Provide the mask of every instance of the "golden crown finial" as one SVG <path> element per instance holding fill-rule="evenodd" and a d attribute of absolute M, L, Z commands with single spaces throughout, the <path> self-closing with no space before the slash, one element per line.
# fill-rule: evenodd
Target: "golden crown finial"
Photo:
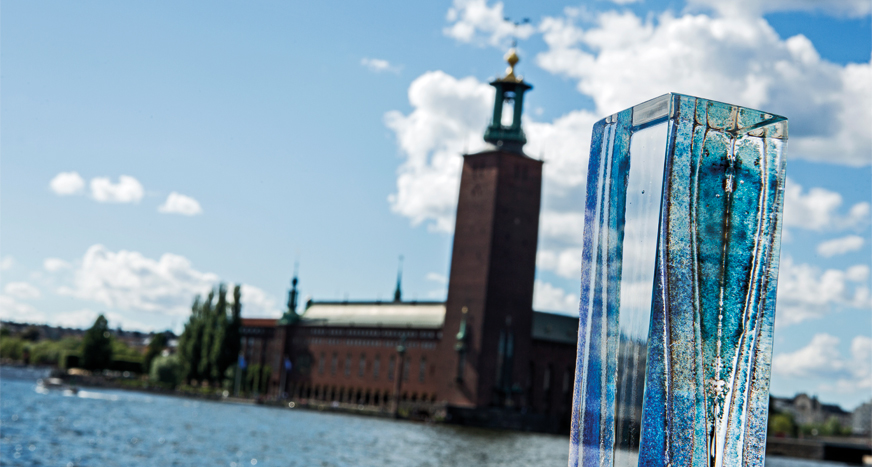
<path fill-rule="evenodd" d="M 506 76 L 501 80 L 506 81 L 519 81 L 522 79 L 514 74 L 514 67 L 520 60 L 516 52 L 515 48 L 511 48 L 504 57 L 507 62 L 509 66 L 506 70 Z"/>

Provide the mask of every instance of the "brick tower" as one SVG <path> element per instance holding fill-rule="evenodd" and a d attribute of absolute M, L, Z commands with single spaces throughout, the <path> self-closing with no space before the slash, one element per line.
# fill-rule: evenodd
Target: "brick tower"
<path fill-rule="evenodd" d="M 490 83 L 496 90 L 493 118 L 483 137 L 491 146 L 488 150 L 464 156 L 457 210 L 443 337 L 439 349 L 439 399 L 458 407 L 511 406 L 524 402 L 523 391 L 530 377 L 532 305 L 540 206 L 542 163 L 525 155 L 522 148 L 527 141 L 521 126 L 524 93 L 532 88 L 513 72 L 518 58 L 513 48 L 505 58 L 510 65 L 505 76 Z M 510 104 L 512 113 L 512 124 L 502 125 L 503 111 Z"/>

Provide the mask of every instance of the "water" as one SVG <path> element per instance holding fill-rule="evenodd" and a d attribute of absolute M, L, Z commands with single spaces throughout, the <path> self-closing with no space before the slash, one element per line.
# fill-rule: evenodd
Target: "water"
<path fill-rule="evenodd" d="M 35 381 L 40 373 L 3 368 L 0 376 L 0 464 L 15 466 L 51 465 L 56 466 L 193 466 L 210 465 L 235 467 L 270 466 L 566 466 L 569 443 L 566 437 L 396 421 L 367 417 L 194 400 L 126 391 L 85 389 L 74 395 L 56 390 L 37 392 Z M 769 459 L 767 467 L 805 466 L 814 467 L 840 465 Z"/>

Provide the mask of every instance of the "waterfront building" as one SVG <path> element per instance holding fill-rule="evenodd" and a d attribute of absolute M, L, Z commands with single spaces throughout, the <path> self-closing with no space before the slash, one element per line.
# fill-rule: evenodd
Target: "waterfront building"
<path fill-rule="evenodd" d="M 465 423 L 551 431 L 568 430 L 575 367 L 578 318 L 532 310 L 543 163 L 522 152 L 526 139 L 521 123 L 524 94 L 533 88 L 513 71 L 518 59 L 513 49 L 506 57 L 509 67 L 505 75 L 489 83 L 496 89 L 492 120 L 485 133 L 486 150 L 463 156 L 447 297 L 444 302 L 403 301 L 399 277 L 393 302 L 308 301 L 302 314 L 297 314 L 297 277 L 293 279 L 286 314 L 279 320 L 243 319 L 242 353 L 248 363 L 271 367 L 269 396 L 386 407 L 397 397 L 401 403 L 422 411 L 443 410 L 450 418 Z M 511 105 L 511 122 L 503 125 L 503 111 Z"/>
<path fill-rule="evenodd" d="M 857 407 L 851 414 L 851 423 L 852 433 L 857 436 L 868 436 L 872 435 L 872 400 L 870 400 Z"/>
<path fill-rule="evenodd" d="M 802 426 L 822 425 L 832 418 L 836 419 L 841 427 L 848 428 L 852 426 L 852 414 L 844 410 L 836 404 L 829 404 L 820 402 L 816 396 L 810 396 L 804 393 L 801 393 L 792 398 L 788 398 L 770 397 L 770 404 L 775 411 L 791 414 L 797 425 Z"/>

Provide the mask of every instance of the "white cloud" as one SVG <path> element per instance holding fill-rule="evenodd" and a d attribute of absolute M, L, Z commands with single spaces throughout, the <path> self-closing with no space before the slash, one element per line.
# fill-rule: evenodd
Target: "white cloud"
<path fill-rule="evenodd" d="M 62 270 L 71 268 L 73 266 L 71 264 L 61 259 L 57 258 L 48 258 L 44 260 L 43 265 L 44 269 L 49 272 L 57 272 Z"/>
<path fill-rule="evenodd" d="M 493 104 L 494 92 L 490 86 L 471 77 L 458 79 L 439 71 L 426 73 L 415 80 L 409 88 L 409 99 L 414 111 L 407 115 L 394 111 L 388 112 L 385 117 L 386 125 L 395 132 L 398 144 L 405 159 L 398 171 L 397 192 L 388 197 L 394 212 L 410 218 L 414 226 L 429 221 L 431 230 L 450 232 L 453 228 L 459 178 L 462 164 L 461 153 L 472 153 L 486 148 L 482 137 L 489 120 Z M 546 161 L 544 166 L 545 192 L 559 197 L 568 189 L 582 185 L 586 177 L 590 131 L 597 118 L 588 111 L 573 111 L 557 119 L 552 123 L 526 121 L 525 126 L 529 141 L 525 149 L 528 154 L 543 157 Z"/>
<path fill-rule="evenodd" d="M 13 257 L 8 255 L 7 255 L 1 258 L 0 261 L 0 271 L 3 271 L 11 269 L 14 266 L 15 262 Z"/>
<path fill-rule="evenodd" d="M 854 235 L 852 235 L 821 242 L 817 247 L 817 253 L 824 257 L 830 257 L 847 253 L 853 251 L 859 250 L 864 245 L 864 240 L 862 237 Z"/>
<path fill-rule="evenodd" d="M 784 256 L 780 264 L 777 295 L 776 322 L 779 326 L 793 324 L 822 317 L 843 307 L 851 307 L 865 309 L 872 308 L 869 289 L 867 285 L 870 271 L 867 265 L 856 265 L 845 270 L 829 269 L 822 271 L 813 265 L 805 264 L 795 264 L 790 256 Z"/>
<path fill-rule="evenodd" d="M 571 294 L 562 289 L 551 284 L 537 279 L 534 284 L 533 308 L 538 311 L 556 311 L 573 314 L 577 315 L 579 306 L 579 296 L 576 294 Z"/>
<path fill-rule="evenodd" d="M 398 170 L 397 193 L 390 195 L 389 201 L 394 212 L 410 218 L 414 226 L 429 221 L 431 230 L 450 232 L 453 228 L 459 178 L 462 164 L 461 152 L 484 148 L 483 136 L 495 93 L 491 87 L 470 77 L 459 80 L 440 71 L 426 73 L 414 80 L 409 89 L 409 99 L 414 110 L 407 116 L 397 111 L 388 112 L 385 117 L 386 125 L 395 132 L 398 144 L 406 159 Z"/>
<path fill-rule="evenodd" d="M 157 260 L 144 257 L 141 253 L 122 250 L 114 253 L 102 245 L 94 245 L 88 249 L 81 261 L 81 265 L 75 272 L 73 286 L 59 288 L 59 293 L 97 302 L 105 306 L 117 309 L 164 313 L 171 315 L 188 315 L 194 295 L 206 292 L 219 282 L 218 276 L 212 273 L 203 273 L 193 268 L 189 260 L 181 256 L 167 253 Z"/>
<path fill-rule="evenodd" d="M 581 274 L 582 248 L 567 248 L 557 251 L 549 249 L 540 249 L 537 253 L 537 268 L 544 270 L 548 270 L 553 271 L 562 277 L 573 279 L 579 279 Z"/>
<path fill-rule="evenodd" d="M 370 71 L 376 73 L 386 72 L 397 73 L 401 71 L 402 67 L 400 66 L 392 65 L 389 61 L 381 59 L 373 58 L 363 58 L 361 61 L 361 65 L 365 67 Z"/>
<path fill-rule="evenodd" d="M 101 313 L 88 309 L 77 310 L 57 313 L 48 319 L 48 323 L 55 326 L 77 329 L 87 329 L 91 327 Z M 114 329 L 119 327 L 125 330 L 134 330 L 144 332 L 149 332 L 157 329 L 155 326 L 142 323 L 123 314 L 112 312 L 103 312 L 104 317 L 107 319 L 109 327 Z"/>
<path fill-rule="evenodd" d="M 0 319 L 7 321 L 11 321 L 23 323 L 45 323 L 45 314 L 41 312 L 29 304 L 19 302 L 13 297 L 6 295 L 0 295 Z"/>
<path fill-rule="evenodd" d="M 583 185 L 586 179 L 592 126 L 600 119 L 589 111 L 582 110 L 569 112 L 550 123 L 544 122 L 524 121 L 524 128 L 529 140 L 525 148 L 526 153 L 544 159 L 543 176 L 546 181 L 545 189 L 559 195 L 564 189 Z"/>
<path fill-rule="evenodd" d="M 188 259 L 182 256 L 166 253 L 156 260 L 133 251 L 112 252 L 102 245 L 94 245 L 88 249 L 81 261 L 81 266 L 75 270 L 72 286 L 60 287 L 59 294 L 96 302 L 106 307 L 119 311 L 145 312 L 176 316 L 188 316 L 194 296 L 206 294 L 221 281 L 216 274 L 195 270 Z M 244 316 L 278 317 L 281 313 L 276 299 L 261 289 L 244 283 L 241 290 Z M 106 317 L 115 320 L 127 329 L 150 329 L 150 326 L 131 319 L 125 314 L 108 311 Z M 91 316 L 81 310 L 80 316 Z"/>
<path fill-rule="evenodd" d="M 82 177 L 77 172 L 73 171 L 74 172 L 63 172 L 58 174 L 51 180 L 49 185 L 51 190 L 58 195 L 64 196 L 78 194 L 82 193 L 85 183 Z"/>
<path fill-rule="evenodd" d="M 158 211 L 162 213 L 174 213 L 189 216 L 197 215 L 202 213 L 201 207 L 198 201 L 190 197 L 175 192 L 171 192 L 164 203 L 158 207 Z"/>
<path fill-rule="evenodd" d="M 244 283 L 241 288 L 242 315 L 246 317 L 259 317 L 264 318 L 273 317 L 277 318 L 282 315 L 282 311 L 277 304 L 277 300 L 272 296 L 261 289 Z"/>
<path fill-rule="evenodd" d="M 496 46 L 501 47 L 507 45 L 508 40 L 512 38 L 525 39 L 535 33 L 535 28 L 529 24 L 521 24 L 517 25 L 505 18 L 503 2 L 497 2 L 492 6 L 488 6 L 486 0 L 454 0 L 453 5 L 448 11 L 446 18 L 451 25 L 443 29 L 444 34 L 462 42 Z"/>
<path fill-rule="evenodd" d="M 805 193 L 802 186 L 788 178 L 786 183 L 784 205 L 784 225 L 788 227 L 795 227 L 817 231 L 828 230 L 837 230 L 854 227 L 868 220 L 870 211 L 870 204 L 866 202 L 860 202 L 851 207 L 847 214 L 843 215 L 838 212 L 843 202 L 842 196 L 838 193 L 817 187 L 811 188 Z"/>
<path fill-rule="evenodd" d="M 78 310 L 58 313 L 54 315 L 50 321 L 52 325 L 68 328 L 77 329 L 86 329 L 91 327 L 94 323 L 99 315 L 97 312 L 89 309 Z"/>
<path fill-rule="evenodd" d="M 445 275 L 436 273 L 435 272 L 431 272 L 426 275 L 426 280 L 431 281 L 441 284 L 446 285 L 448 284 L 448 279 Z"/>
<path fill-rule="evenodd" d="M 99 202 L 124 203 L 137 203 L 144 197 L 144 189 L 140 182 L 133 177 L 125 175 L 120 175 L 118 183 L 113 184 L 110 179 L 101 177 L 93 178 L 90 182 L 91 194 L 94 199 Z"/>
<path fill-rule="evenodd" d="M 872 63 L 837 65 L 821 58 L 810 41 L 801 35 L 782 40 L 764 18 L 749 16 L 727 16 L 685 15 L 676 17 L 669 13 L 645 20 L 629 12 L 606 11 L 597 15 L 589 29 L 576 26 L 573 14 L 545 18 L 538 27 L 550 49 L 537 55 L 536 62 L 547 71 L 577 80 L 579 91 L 593 99 L 599 115 L 607 115 L 671 91 L 704 97 L 777 113 L 789 117 L 791 126 L 790 157 L 859 166 L 872 163 L 872 138 L 868 131 L 872 118 Z"/>
<path fill-rule="evenodd" d="M 41 294 L 38 288 L 26 282 L 10 282 L 5 285 L 4 290 L 5 294 L 17 299 L 26 300 L 39 298 Z"/>
<path fill-rule="evenodd" d="M 815 335 L 808 345 L 794 352 L 778 354 L 773 357 L 772 368 L 773 374 L 789 377 L 821 380 L 820 390 L 835 390 L 839 392 L 851 392 L 864 389 L 867 391 L 872 388 L 872 339 L 865 336 L 857 336 L 852 341 L 850 359 L 843 357 L 838 349 L 840 339 L 829 334 L 821 333 Z"/>
<path fill-rule="evenodd" d="M 584 212 L 566 212 L 544 211 L 540 218 L 540 230 L 543 238 L 553 239 L 575 245 L 581 245 L 582 241 L 584 224 Z"/>
<path fill-rule="evenodd" d="M 733 0 L 729 1 L 717 0 L 689 0 L 688 3 L 709 7 L 724 15 L 731 16 L 759 16 L 765 13 L 780 11 L 817 11 L 838 16 L 848 16 L 859 17 L 867 15 L 872 11 L 872 3 L 867 0 L 768 0 L 764 1 L 754 0 Z"/>

